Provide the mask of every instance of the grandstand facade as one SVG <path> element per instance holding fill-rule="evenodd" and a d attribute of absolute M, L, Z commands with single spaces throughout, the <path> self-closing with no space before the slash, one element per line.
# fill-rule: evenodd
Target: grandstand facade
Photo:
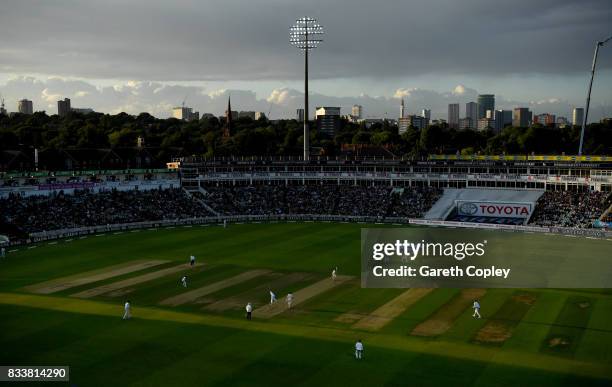
<path fill-rule="evenodd" d="M 300 184 L 304 185 L 321 184 L 356 185 L 375 186 L 379 185 L 402 186 L 430 186 L 442 188 L 498 188 L 576 191 L 612 191 L 612 158 L 605 157 L 576 159 L 569 156 L 565 159 L 549 160 L 542 156 L 534 156 L 542 159 L 516 159 L 520 156 L 500 156 L 485 158 L 463 158 L 455 156 L 430 156 L 428 161 L 418 161 L 398 159 L 317 159 L 307 163 L 297 160 L 277 158 L 263 159 L 216 159 L 184 158 L 180 160 L 181 185 L 190 191 L 208 185 L 249 185 L 256 184 L 285 185 Z"/>
<path fill-rule="evenodd" d="M 17 243 L 116 230 L 167 225 L 217 223 L 221 221 L 260 221 L 309 220 L 430 224 L 466 227 L 485 226 L 524 228 L 537 231 L 565 232 L 591 228 L 609 229 L 612 210 L 612 162 L 607 159 L 517 159 L 513 156 L 483 158 L 437 157 L 422 161 L 395 159 L 314 159 L 305 164 L 302 160 L 282 158 L 216 159 L 185 158 L 169 163 L 166 169 L 16 172 L 0 174 L 0 234 L 8 235 Z"/>

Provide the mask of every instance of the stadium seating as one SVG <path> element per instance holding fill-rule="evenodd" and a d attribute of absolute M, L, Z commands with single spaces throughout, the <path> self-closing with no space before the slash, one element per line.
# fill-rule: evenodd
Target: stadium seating
<path fill-rule="evenodd" d="M 610 192 L 602 192 L 590 191 L 582 192 L 560 191 L 546 191 L 539 199 L 534 213 L 530 221 L 531 224 L 543 226 L 551 226 L 574 227 L 582 228 L 591 227 L 592 223 L 601 216 L 610 204 Z"/>

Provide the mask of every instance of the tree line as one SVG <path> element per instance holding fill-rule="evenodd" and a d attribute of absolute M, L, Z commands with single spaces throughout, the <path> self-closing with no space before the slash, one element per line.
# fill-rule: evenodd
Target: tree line
<path fill-rule="evenodd" d="M 303 134 L 302 123 L 292 120 L 256 120 L 246 117 L 233 119 L 231 136 L 224 137 L 225 118 L 207 117 L 200 120 L 187 122 L 173 118 L 158 119 L 145 112 L 135 116 L 124 113 L 113 115 L 98 113 L 81 114 L 71 113 L 64 117 L 37 112 L 31 115 L 15 114 L 9 116 L 0 114 L 0 150 L 41 149 L 74 149 L 135 147 L 139 136 L 144 139 L 146 148 L 157 149 L 160 155 L 170 155 L 169 149 L 181 148 L 184 154 L 215 156 L 298 156 L 302 154 Z M 342 144 L 361 144 L 375 146 L 384 146 L 397 156 L 422 157 L 428 154 L 503 154 L 573 154 L 577 152 L 580 134 L 580 127 L 553 128 L 536 125 L 527 128 L 517 127 L 507 127 L 500 132 L 450 129 L 445 125 L 433 125 L 423 129 L 411 127 L 400 135 L 397 126 L 388 121 L 379 122 L 368 126 L 343 120 L 338 131 L 333 138 L 327 138 L 317 131 L 315 122 L 311 122 L 311 145 L 315 151 L 325 155 L 334 156 L 340 153 Z M 585 135 L 584 154 L 612 154 L 612 128 L 609 120 L 604 123 L 589 124 Z"/>

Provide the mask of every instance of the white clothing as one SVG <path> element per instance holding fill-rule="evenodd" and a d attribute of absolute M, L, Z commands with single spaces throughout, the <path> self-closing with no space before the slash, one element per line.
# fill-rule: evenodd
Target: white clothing
<path fill-rule="evenodd" d="M 270 304 L 274 303 L 275 301 L 276 303 L 276 296 L 271 290 L 270 293 Z"/>
<path fill-rule="evenodd" d="M 480 304 L 476 301 L 474 301 L 473 308 L 474 310 L 473 317 L 481 318 L 481 316 L 479 312 L 480 306 Z"/>
<path fill-rule="evenodd" d="M 130 319 L 131 317 L 131 306 L 129 302 L 126 302 L 124 306 L 124 312 L 123 319 Z"/>
<path fill-rule="evenodd" d="M 246 312 L 248 313 L 252 312 L 252 306 L 250 303 L 246 305 Z"/>
<path fill-rule="evenodd" d="M 361 341 L 357 341 L 355 345 L 355 358 L 358 359 L 362 359 L 363 352 L 364 346 L 363 348 L 363 344 Z"/>
<path fill-rule="evenodd" d="M 288 306 L 288 308 L 291 308 L 292 306 L 293 299 L 293 295 L 290 293 L 289 293 L 286 298 Z"/>

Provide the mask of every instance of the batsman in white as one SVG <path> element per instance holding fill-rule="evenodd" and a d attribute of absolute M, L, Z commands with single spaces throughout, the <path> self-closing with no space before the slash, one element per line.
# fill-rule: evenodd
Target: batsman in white
<path fill-rule="evenodd" d="M 127 300 L 124 305 L 124 311 L 123 320 L 126 320 L 131 318 L 131 304 L 129 300 Z"/>
<path fill-rule="evenodd" d="M 252 318 L 252 312 L 253 308 L 251 303 L 249 302 L 248 302 L 245 308 L 246 310 L 246 318 L 247 320 L 251 320 Z"/>
<path fill-rule="evenodd" d="M 187 276 L 182 276 L 181 281 L 183 287 L 186 288 L 187 288 Z"/>
<path fill-rule="evenodd" d="M 332 270 L 332 274 L 331 277 L 333 281 L 335 281 L 337 276 L 337 267 Z"/>
<path fill-rule="evenodd" d="M 478 301 L 479 300 L 474 300 L 473 305 L 474 312 L 472 317 L 481 319 L 481 316 L 479 311 L 480 309 L 480 305 Z"/>
<path fill-rule="evenodd" d="M 273 304 L 277 299 L 275 293 L 270 290 L 269 292 L 270 294 L 270 304 Z"/>
<path fill-rule="evenodd" d="M 362 342 L 360 338 L 356 343 L 355 346 L 355 358 L 359 360 L 361 360 L 363 356 L 364 347 Z"/>
<path fill-rule="evenodd" d="M 286 297 L 286 298 L 288 309 L 291 309 L 292 307 L 293 299 L 293 295 L 292 293 L 288 293 Z"/>

